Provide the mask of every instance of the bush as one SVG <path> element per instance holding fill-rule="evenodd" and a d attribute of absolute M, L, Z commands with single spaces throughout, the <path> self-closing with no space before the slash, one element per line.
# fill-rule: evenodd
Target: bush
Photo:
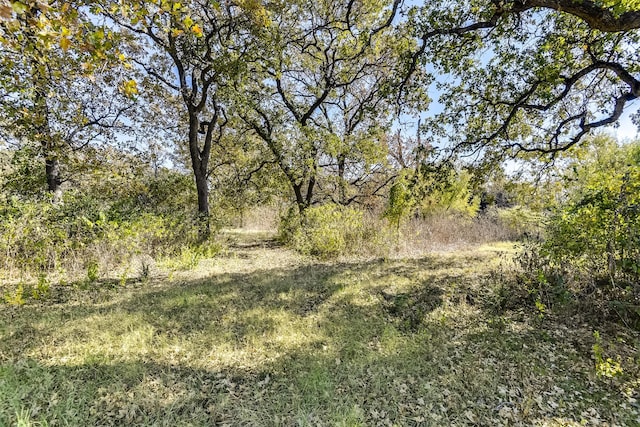
<path fill-rule="evenodd" d="M 365 217 L 364 212 L 353 208 L 334 204 L 328 204 L 320 206 L 308 208 L 301 217 L 294 210 L 290 210 L 280 223 L 279 232 L 279 237 L 281 241 L 302 253 L 317 256 L 321 258 L 335 258 L 342 255 L 378 254 L 387 247 L 382 241 L 381 236 L 385 235 L 373 227 L 365 225 Z"/>
<path fill-rule="evenodd" d="M 524 237 L 541 237 L 543 230 L 543 226 L 544 216 L 540 213 L 534 211 L 526 207 L 520 206 L 516 206 L 508 208 L 498 209 L 492 212 L 489 212 L 488 215 L 493 215 L 513 234 L 516 239 L 520 239 Z"/>
<path fill-rule="evenodd" d="M 49 200 L 23 201 L 15 197 L 9 198 L 0 208 L 0 269 L 36 278 L 40 273 L 64 270 L 90 273 L 92 281 L 96 281 L 99 271 L 106 271 L 125 262 L 138 255 L 147 255 L 155 258 L 179 255 L 184 248 L 199 244 L 196 220 L 187 214 L 164 214 L 149 212 L 130 213 L 126 220 L 119 212 L 98 204 L 90 197 L 76 196 L 69 191 L 62 204 L 54 205 Z"/>
<path fill-rule="evenodd" d="M 577 159 L 570 169 L 572 173 L 565 177 L 568 184 L 566 199 L 549 217 L 544 231 L 545 240 L 531 245 L 516 259 L 515 280 L 510 285 L 510 294 L 522 301 L 540 301 L 549 307 L 569 302 L 582 313 L 592 313 L 601 318 L 617 319 L 630 326 L 640 327 L 640 143 L 621 146 L 606 140 L 600 140 L 588 155 Z"/>
<path fill-rule="evenodd" d="M 574 175 L 569 178 L 576 184 L 567 201 L 551 216 L 547 230 L 547 239 L 542 248 L 543 252 L 559 264 L 569 264 L 587 271 L 593 278 L 629 284 L 640 282 L 640 143 L 618 146 L 612 141 L 605 140 L 595 147 L 599 152 L 596 156 L 573 165 Z"/>

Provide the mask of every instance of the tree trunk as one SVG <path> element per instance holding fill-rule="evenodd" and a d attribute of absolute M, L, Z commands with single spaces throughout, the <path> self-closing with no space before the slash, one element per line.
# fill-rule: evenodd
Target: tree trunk
<path fill-rule="evenodd" d="M 60 176 L 60 167 L 59 160 L 55 157 L 47 157 L 45 161 L 45 166 L 47 185 L 47 189 L 53 196 L 53 202 L 56 203 L 60 201 L 61 197 L 61 186 L 62 180 Z"/>
<path fill-rule="evenodd" d="M 42 147 L 45 159 L 45 174 L 47 185 L 47 191 L 51 193 L 53 197 L 53 202 L 56 203 L 61 199 L 61 185 L 62 181 L 61 177 L 60 164 L 56 150 L 56 144 L 52 135 L 49 120 L 49 109 L 47 101 L 47 95 L 49 91 L 49 84 L 48 77 L 43 70 L 37 59 L 32 60 L 32 77 L 34 88 L 33 110 L 34 112 L 33 122 L 34 128 L 34 135 Z"/>
<path fill-rule="evenodd" d="M 342 205 L 346 205 L 346 182 L 344 177 L 345 173 L 346 156 L 343 154 L 338 155 L 338 167 L 339 189 L 339 203 Z"/>
<path fill-rule="evenodd" d="M 210 235 L 210 222 L 209 211 L 208 188 L 208 184 L 206 174 L 202 174 L 201 172 L 195 172 L 195 176 L 198 200 L 198 215 L 200 224 L 199 225 L 199 232 L 202 238 L 205 239 Z"/>
<path fill-rule="evenodd" d="M 305 209 L 309 206 L 306 205 L 305 199 L 302 194 L 302 183 L 296 184 L 292 184 L 292 188 L 293 188 L 296 199 L 296 201 L 300 214 L 304 213 Z"/>
<path fill-rule="evenodd" d="M 199 231 L 202 238 L 207 238 L 210 233 L 208 189 L 208 177 L 207 171 L 208 161 L 198 147 L 198 140 L 199 136 L 198 132 L 200 124 L 196 114 L 190 114 L 189 120 L 190 124 L 189 131 L 189 144 L 192 167 L 194 174 L 197 192 L 198 204 L 198 215 L 200 222 L 199 227 Z"/>

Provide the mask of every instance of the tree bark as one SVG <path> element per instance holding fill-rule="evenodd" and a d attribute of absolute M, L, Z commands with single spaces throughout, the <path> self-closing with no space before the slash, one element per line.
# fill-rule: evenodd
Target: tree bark
<path fill-rule="evenodd" d="M 196 113 L 189 113 L 189 144 L 192 167 L 194 174 L 197 192 L 199 225 L 200 229 L 199 232 L 203 238 L 207 238 L 210 232 L 209 207 L 208 169 L 208 152 L 205 157 L 200 150 L 198 144 L 200 123 Z"/>
<path fill-rule="evenodd" d="M 346 188 L 345 171 L 346 159 L 346 155 L 341 153 L 338 157 L 338 168 L 339 190 L 339 201 L 341 205 L 347 205 Z"/>
<path fill-rule="evenodd" d="M 628 31 L 640 28 L 640 10 L 631 10 L 618 14 L 611 10 L 611 8 L 603 6 L 597 2 L 589 0 L 518 0 L 514 2 L 514 11 L 536 8 L 546 8 L 568 13 L 583 19 L 592 28 L 605 32 L 615 32 Z"/>
<path fill-rule="evenodd" d="M 296 184 L 295 185 L 292 181 L 292 188 L 294 192 L 296 199 L 296 201 L 300 214 L 303 214 L 307 207 L 308 207 L 303 196 L 302 191 L 302 183 Z"/>
<path fill-rule="evenodd" d="M 54 157 L 47 157 L 45 161 L 45 167 L 47 183 L 47 190 L 52 194 L 54 203 L 58 203 L 60 200 L 62 195 L 61 186 L 62 180 L 60 174 L 60 166 L 58 158 Z"/>

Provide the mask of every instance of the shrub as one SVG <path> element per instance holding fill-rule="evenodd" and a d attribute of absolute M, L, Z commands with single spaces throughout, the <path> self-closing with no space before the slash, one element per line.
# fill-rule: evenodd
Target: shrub
<path fill-rule="evenodd" d="M 583 269 L 596 279 L 629 284 L 638 282 L 640 278 L 640 143 L 618 146 L 614 142 L 607 139 L 599 139 L 593 148 L 598 153 L 575 163 L 572 168 L 574 173 L 568 177 L 574 187 L 566 202 L 551 216 L 547 230 L 547 239 L 542 248 L 543 252 L 559 264 L 571 264 L 576 268 Z"/>
<path fill-rule="evenodd" d="M 380 237 L 385 234 L 375 230 L 375 226 L 365 226 L 365 213 L 354 208 L 333 204 L 328 204 L 309 208 L 300 216 L 291 209 L 282 220 L 279 229 L 280 240 L 302 253 L 317 256 L 321 258 L 333 258 L 343 255 L 370 254 L 379 254 L 380 250 L 386 247 Z"/>
<path fill-rule="evenodd" d="M 497 209 L 488 215 L 495 215 L 500 222 L 517 238 L 530 237 L 540 237 L 543 230 L 543 226 L 544 216 L 540 213 L 523 206 L 515 206 L 509 208 Z"/>
<path fill-rule="evenodd" d="M 98 279 L 98 271 L 104 271 L 128 261 L 134 256 L 147 255 L 156 258 L 180 255 L 184 247 L 190 247 L 200 242 L 194 217 L 186 213 L 165 214 L 150 212 L 129 213 L 127 219 L 107 206 L 101 206 L 89 197 L 67 193 L 62 204 L 54 205 L 47 200 L 23 201 L 15 197 L 9 198 L 0 208 L 0 270 L 19 272 L 19 276 L 37 277 L 42 273 L 64 269 L 70 272 L 84 271 L 85 278 L 92 282 Z"/>
<path fill-rule="evenodd" d="M 537 299 L 549 307 L 560 302 L 568 302 L 583 313 L 594 313 L 600 318 L 618 319 L 630 326 L 640 327 L 640 142 L 619 146 L 610 138 L 599 136 L 592 140 L 584 152 L 576 153 L 569 164 L 568 172 L 563 178 L 565 186 L 564 200 L 547 218 L 544 234 L 546 240 L 531 245 L 516 259 L 515 284 L 510 290 L 515 294 L 524 290 L 533 300 Z"/>

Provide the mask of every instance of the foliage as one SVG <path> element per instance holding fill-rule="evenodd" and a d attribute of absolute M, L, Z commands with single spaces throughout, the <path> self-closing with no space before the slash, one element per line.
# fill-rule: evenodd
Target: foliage
<path fill-rule="evenodd" d="M 21 281 L 12 292 L 8 292 L 4 294 L 4 303 L 14 306 L 19 306 L 23 305 L 27 302 L 24 298 L 24 285 Z"/>
<path fill-rule="evenodd" d="M 542 236 L 544 220 L 544 214 L 525 206 L 518 205 L 513 207 L 501 209 L 497 209 L 493 212 L 497 217 L 499 221 L 512 231 L 517 238 L 539 238 Z"/>
<path fill-rule="evenodd" d="M 471 182 L 472 178 L 471 173 L 464 169 L 460 171 L 449 170 L 445 182 L 439 185 L 433 185 L 433 189 L 426 195 L 420 203 L 420 212 L 422 216 L 426 216 L 445 213 L 452 215 L 458 215 L 469 218 L 475 217 L 479 210 L 480 202 L 480 198 L 473 194 Z M 445 178 L 438 178 L 442 180 Z"/>
<path fill-rule="evenodd" d="M 388 198 L 387 206 L 383 214 L 398 231 L 400 226 L 402 220 L 408 217 L 412 212 L 416 204 L 416 201 L 412 191 L 411 181 L 409 179 L 409 173 L 406 169 L 401 171 L 394 184 L 391 186 Z"/>
<path fill-rule="evenodd" d="M 221 145 L 229 122 L 230 99 L 236 84 L 247 68 L 246 52 L 251 50 L 253 43 L 253 31 L 266 24 L 262 6 L 255 2 L 204 3 L 196 1 L 180 2 L 172 1 L 150 2 L 143 0 L 124 3 L 110 0 L 103 0 L 95 5 L 94 12 L 108 18 L 114 25 L 131 38 L 131 50 L 140 69 L 145 86 L 140 90 L 156 102 L 166 97 L 168 101 L 162 108 L 170 109 L 180 105 L 181 112 L 173 126 L 180 129 L 182 150 L 189 154 L 189 163 L 196 182 L 197 204 L 201 219 L 200 230 L 204 238 L 210 232 L 209 178 L 214 165 L 210 165 L 214 145 Z M 140 55 L 141 50 L 147 54 Z"/>
<path fill-rule="evenodd" d="M 638 266 L 640 262 L 640 240 L 637 234 L 640 224 L 640 213 L 637 208 L 640 203 L 640 144 L 636 142 L 619 145 L 611 137 L 600 135 L 587 140 L 585 146 L 558 159 L 555 168 L 551 170 L 553 180 L 548 200 L 556 200 L 557 205 L 542 214 L 533 212 L 517 207 L 502 211 L 501 215 L 507 224 L 512 220 L 530 237 L 534 237 L 514 260 L 516 264 L 505 280 L 505 305 L 517 305 L 523 302 L 529 305 L 540 303 L 549 309 L 562 308 L 621 322 L 637 328 L 640 324 L 640 295 Z"/>
<path fill-rule="evenodd" d="M 564 178 L 568 185 L 567 201 L 550 218 L 546 241 L 542 250 L 560 264 L 569 263 L 577 267 L 586 269 L 592 276 L 613 281 L 621 280 L 626 283 L 638 283 L 640 276 L 640 209 L 640 142 L 619 146 L 610 138 L 600 137 L 593 140 L 588 150 L 570 163 L 570 172 Z"/>
<path fill-rule="evenodd" d="M 161 258 L 181 254 L 184 248 L 200 245 L 192 214 L 183 207 L 193 200 L 192 182 L 187 175 L 161 169 L 152 174 L 136 158 L 112 156 L 107 152 L 102 152 L 104 163 L 94 163 L 90 173 L 76 176 L 76 188 L 67 190 L 58 204 L 52 204 L 49 196 L 27 186 L 20 178 L 22 170 L 10 170 L 7 176 L 0 176 L 13 184 L 4 186 L 6 191 L 0 194 L 0 252 L 4 255 L 0 262 L 0 269 L 33 277 L 50 272 L 65 270 L 72 272 L 84 271 L 85 278 L 91 283 L 99 279 L 99 273 L 130 261 L 131 257 L 146 256 Z"/>
<path fill-rule="evenodd" d="M 353 5 L 305 0 L 289 1 L 285 7 L 279 3 L 268 4 L 273 18 L 263 30 L 254 60 L 261 73 L 251 73 L 238 91 L 237 112 L 246 124 L 261 140 L 264 159 L 275 163 L 285 176 L 300 211 L 325 200 L 347 205 L 369 195 L 385 184 L 384 162 L 385 148 L 382 136 L 393 120 L 394 101 L 402 98 L 404 108 L 409 109 L 425 100 L 424 92 L 418 86 L 406 96 L 393 90 L 402 78 L 398 71 L 405 48 L 413 44 L 411 36 L 401 31 L 393 31 L 392 22 L 400 2 L 365 0 L 358 4 L 357 20 Z"/>
<path fill-rule="evenodd" d="M 61 187 L 81 164 L 77 152 L 88 147 L 112 142 L 126 133 L 127 127 L 124 119 L 133 107 L 131 90 L 121 90 L 132 86 L 127 81 L 128 69 L 120 58 L 119 39 L 113 30 L 92 19 L 81 3 L 69 2 L 25 1 L 11 3 L 13 7 L 0 22 L 0 102 L 2 138 L 16 147 L 24 148 L 14 160 L 18 169 L 27 165 L 26 155 L 38 159 L 38 170 L 31 170 L 32 187 L 39 183 L 58 200 Z"/>
<path fill-rule="evenodd" d="M 402 220 L 407 218 L 414 214 L 418 214 L 423 217 L 435 216 L 443 214 L 456 215 L 468 218 L 474 218 L 480 209 L 480 199 L 474 196 L 471 186 L 471 174 L 465 170 L 458 171 L 446 164 L 440 165 L 432 165 L 425 162 L 419 162 L 415 168 L 402 168 L 390 190 L 385 211 L 383 215 L 398 229 Z"/>
<path fill-rule="evenodd" d="M 418 68 L 418 58 L 428 61 L 438 74 L 449 76 L 439 87 L 444 110 L 428 119 L 425 128 L 433 137 L 447 139 L 454 151 L 482 158 L 493 163 L 515 155 L 528 155 L 532 153 L 553 153 L 569 149 L 594 130 L 617 122 L 630 107 L 630 102 L 640 96 L 637 76 L 640 35 L 640 22 L 637 2 L 593 2 L 572 0 L 523 2 L 501 2 L 477 0 L 456 3 L 454 8 L 448 0 L 426 2 L 412 11 L 408 23 L 422 43 L 409 67 Z"/>
<path fill-rule="evenodd" d="M 619 361 L 615 361 L 609 357 L 605 359 L 603 346 L 600 332 L 596 330 L 593 335 L 595 342 L 592 347 L 593 356 L 594 356 L 597 375 L 612 378 L 623 374 L 623 370 Z"/>
<path fill-rule="evenodd" d="M 191 270 L 197 267 L 200 261 L 204 259 L 209 259 L 215 257 L 221 250 L 221 245 L 215 242 L 211 242 L 207 241 L 203 242 L 188 242 L 177 249 L 173 249 L 172 253 L 164 258 L 161 263 L 170 270 Z M 142 265 L 142 278 L 148 277 L 148 266 Z"/>
<path fill-rule="evenodd" d="M 352 255 L 365 252 L 369 248 L 377 247 L 378 253 L 386 248 L 378 246 L 382 243 L 379 238 L 383 235 L 384 230 L 376 230 L 365 224 L 364 213 L 354 208 L 333 204 L 327 204 L 307 209 L 302 216 L 296 214 L 294 210 L 290 210 L 288 216 L 284 217 L 280 226 L 280 239 L 303 254 L 308 254 L 324 258 L 333 258 L 343 255 Z"/>

